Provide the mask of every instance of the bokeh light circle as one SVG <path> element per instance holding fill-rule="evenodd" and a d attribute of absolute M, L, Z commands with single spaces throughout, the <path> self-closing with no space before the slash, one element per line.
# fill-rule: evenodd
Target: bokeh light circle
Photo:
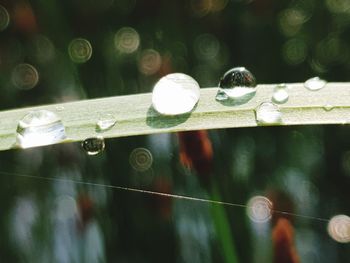
<path fill-rule="evenodd" d="M 270 220 L 272 215 L 272 209 L 273 205 L 271 201 L 267 198 L 263 196 L 255 196 L 250 199 L 249 200 L 247 204 L 247 213 L 250 219 L 255 222 L 260 223 L 264 223 Z"/>
<path fill-rule="evenodd" d="M 4 8 L 1 4 L 0 7 L 0 31 L 1 31 L 5 30 L 8 26 L 10 21 L 10 17 L 8 12 L 5 7 Z"/>
<path fill-rule="evenodd" d="M 70 57 L 73 62 L 78 63 L 84 63 L 88 61 L 91 58 L 92 54 L 92 47 L 89 41 L 85 39 L 81 38 L 76 38 L 71 41 L 68 47 L 68 52 Z"/>
<path fill-rule="evenodd" d="M 332 217 L 328 224 L 327 230 L 328 230 L 329 235 L 336 241 L 342 243 L 349 243 L 350 241 L 350 217 L 346 215 L 337 215 L 333 217 Z"/>
<path fill-rule="evenodd" d="M 39 76 L 38 72 L 35 67 L 31 65 L 26 63 L 21 63 L 23 64 L 19 64 L 13 69 L 12 74 L 12 81 L 15 86 L 20 89 L 28 90 L 31 89 L 37 85 L 39 81 Z"/>
<path fill-rule="evenodd" d="M 148 49 L 143 51 L 139 60 L 138 64 L 139 70 L 142 74 L 147 75 L 152 75 L 159 71 L 161 67 L 162 61 L 162 59 L 159 53 L 155 50 L 151 49 Z"/>
<path fill-rule="evenodd" d="M 140 42 L 140 37 L 137 31 L 134 29 L 130 27 L 123 27 L 115 34 L 114 39 L 114 43 L 115 47 L 118 52 L 123 53 L 129 54 L 134 52 L 139 48 Z"/>
<path fill-rule="evenodd" d="M 135 148 L 131 153 L 129 159 L 130 164 L 134 170 L 141 172 L 148 170 L 150 168 L 151 168 L 153 162 L 153 158 L 152 154 L 148 149 L 144 148 Z"/>

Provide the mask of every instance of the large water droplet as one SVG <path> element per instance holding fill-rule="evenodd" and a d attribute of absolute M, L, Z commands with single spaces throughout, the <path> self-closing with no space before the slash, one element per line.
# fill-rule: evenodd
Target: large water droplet
<path fill-rule="evenodd" d="M 221 79 L 219 83 L 219 90 L 216 96 L 216 100 L 220 101 L 231 100 L 243 100 L 247 101 L 255 95 L 256 91 L 256 82 L 255 78 L 252 73 L 243 67 L 236 67 L 226 72 Z"/>
<path fill-rule="evenodd" d="M 280 124 L 282 121 L 282 114 L 278 106 L 270 102 L 265 102 L 261 104 L 260 104 L 255 111 L 256 116 L 256 120 L 258 124 L 263 125 Z"/>
<path fill-rule="evenodd" d="M 38 110 L 36 111 L 31 111 L 20 120 L 17 127 L 17 142 L 20 147 L 25 148 L 54 144 L 63 140 L 66 138 L 65 129 L 60 118 L 54 113 L 50 111 L 44 110 Z"/>
<path fill-rule="evenodd" d="M 271 201 L 267 198 L 263 196 L 254 196 L 248 201 L 247 206 L 247 213 L 250 219 L 255 222 L 258 223 L 262 223 L 266 222 L 271 218 L 273 205 Z"/>
<path fill-rule="evenodd" d="M 307 80 L 304 84 L 305 88 L 306 88 L 312 91 L 316 91 L 322 89 L 328 83 L 324 80 L 319 78 L 320 77 L 315 77 Z"/>
<path fill-rule="evenodd" d="M 82 147 L 87 154 L 90 155 L 96 155 L 100 153 L 104 150 L 105 146 L 105 142 L 103 137 L 91 137 L 93 138 L 88 138 L 83 141 L 82 143 Z"/>
<path fill-rule="evenodd" d="M 116 118 L 111 114 L 104 114 L 99 117 L 99 119 L 96 124 L 96 131 L 101 132 L 108 130 L 113 127 L 116 123 Z"/>
<path fill-rule="evenodd" d="M 198 101 L 200 96 L 200 88 L 198 83 L 191 77 L 187 75 L 180 73 L 173 73 L 175 74 L 170 74 L 160 79 L 156 84 L 153 90 L 152 97 L 152 104 L 154 109 L 161 114 L 168 115 L 178 115 L 188 113 L 194 108 Z"/>
<path fill-rule="evenodd" d="M 287 91 L 287 87 L 286 84 L 280 84 L 275 87 L 274 92 L 272 98 L 272 99 L 275 103 L 282 104 L 288 101 L 289 97 L 289 95 Z"/>
<path fill-rule="evenodd" d="M 71 41 L 68 47 L 68 52 L 70 57 L 73 62 L 78 63 L 84 63 L 88 61 L 91 58 L 92 54 L 92 47 L 89 41 L 85 39 L 81 38 L 76 38 Z"/>
<path fill-rule="evenodd" d="M 153 162 L 153 158 L 152 154 L 148 149 L 142 148 L 135 148 L 131 153 L 129 159 L 129 161 L 132 167 L 137 171 L 143 172 L 151 168 Z"/>

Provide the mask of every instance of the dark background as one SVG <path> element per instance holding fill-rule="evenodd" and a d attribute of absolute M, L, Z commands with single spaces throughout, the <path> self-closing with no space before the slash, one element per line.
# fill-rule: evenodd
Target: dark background
<path fill-rule="evenodd" d="M 0 262 L 272 262 L 273 252 L 271 233 L 274 223 L 253 223 L 247 215 L 245 208 L 223 206 L 154 196 L 89 185 L 24 177 L 21 175 L 32 175 L 138 188 L 243 204 L 247 204 L 250 197 L 258 195 L 267 196 L 283 211 L 329 219 L 336 214 L 350 214 L 350 141 L 348 126 L 269 127 L 212 131 L 208 132 L 214 155 L 206 160 L 212 167 L 212 173 L 204 175 L 200 169 L 183 167 L 178 153 L 182 151 L 176 134 L 144 136 L 106 140 L 106 151 L 96 156 L 87 156 L 77 143 L 22 150 L 0 152 Z M 9 0 L 0 2 L 10 15 L 10 23 L 0 34 L 0 110 L 83 99 L 149 92 L 160 77 L 173 72 L 183 72 L 195 78 L 203 88 L 216 86 L 222 74 L 233 66 L 244 66 L 252 72 L 259 83 L 279 83 L 302 82 L 311 77 L 318 76 L 329 81 L 349 81 L 350 59 L 350 2 L 345 0 L 299 0 L 295 1 L 273 0 L 240 1 L 236 0 L 185 0 L 171 1 L 143 0 L 35 0 L 29 1 Z M 349 245 L 337 243 L 327 234 L 327 222 L 297 217 L 288 217 L 294 226 L 296 249 L 302 262 L 346 262 L 350 258 Z M 13 81 L 15 66 L 21 63 L 29 63 L 38 70 L 39 83 L 30 90 L 19 89 Z M 139 34 L 140 45 L 131 53 L 123 53 L 115 47 L 115 34 L 123 27 L 132 27 Z M 75 38 L 85 38 L 92 44 L 92 57 L 84 63 L 74 63 L 68 53 L 69 43 Z M 141 147 L 147 148 L 153 155 L 153 166 L 145 171 L 136 171 L 129 162 L 131 151 Z"/>

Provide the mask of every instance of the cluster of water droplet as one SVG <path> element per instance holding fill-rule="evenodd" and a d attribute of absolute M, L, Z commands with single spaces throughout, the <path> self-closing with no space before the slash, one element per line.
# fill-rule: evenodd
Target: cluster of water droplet
<path fill-rule="evenodd" d="M 191 77 L 182 73 L 174 73 L 163 77 L 155 84 L 152 95 L 152 106 L 159 114 L 170 116 L 190 113 L 198 103 L 200 95 L 200 88 L 198 83 Z M 65 129 L 60 118 L 55 113 L 45 110 L 39 110 L 30 112 L 20 120 L 17 129 L 17 144 L 23 148 L 45 145 L 56 143 L 66 139 Z M 245 102 L 249 100 L 256 94 L 256 80 L 252 73 L 243 67 L 236 67 L 226 72 L 221 79 L 219 83 L 219 89 L 215 98 L 218 101 L 240 101 L 244 98 Z M 255 114 L 257 125 L 267 125 L 280 124 L 282 121 L 282 114 L 278 104 L 284 104 L 289 100 L 288 87 L 286 84 L 278 84 L 275 87 L 270 101 L 262 102 L 255 110 Z M 32 88 L 38 81 L 38 75 L 36 70 L 30 64 L 20 64 L 15 69 L 14 79 L 17 75 L 24 75 L 21 82 L 16 79 L 13 80 L 22 88 Z M 91 45 L 83 39 L 76 39 L 71 42 L 69 49 L 70 55 L 77 63 L 81 63 L 87 60 L 91 57 Z M 130 157 L 130 162 L 135 170 L 147 170 L 152 163 L 152 156 L 148 150 L 141 148 L 135 150 Z M 103 151 L 105 146 L 103 137 L 99 136 L 83 140 L 82 145 L 83 149 L 90 155 L 94 155 Z M 105 132 L 113 128 L 117 121 L 113 114 L 105 113 L 100 116 L 96 123 L 96 132 L 100 133 Z M 308 80 L 304 83 L 305 87 L 312 91 L 318 90 L 322 88 L 326 85 L 326 81 L 316 77 Z M 323 107 L 327 111 L 333 110 L 333 106 L 327 104 Z M 121 35 L 128 34 L 134 35 L 134 33 L 125 29 L 126 30 L 120 32 Z M 122 37 L 118 35 L 118 39 Z"/>

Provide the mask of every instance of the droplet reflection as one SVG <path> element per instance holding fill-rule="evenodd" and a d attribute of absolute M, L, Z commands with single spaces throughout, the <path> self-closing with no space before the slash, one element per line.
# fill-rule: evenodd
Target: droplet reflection
<path fill-rule="evenodd" d="M 332 217 L 329 223 L 328 222 L 328 227 L 327 229 L 330 236 L 336 241 L 342 243 L 346 243 L 350 242 L 350 217 L 345 215 L 337 215 L 333 217 Z"/>
<path fill-rule="evenodd" d="M 272 213 L 272 209 L 273 205 L 271 201 L 267 198 L 263 196 L 255 196 L 250 199 L 249 200 L 247 204 L 247 213 L 250 219 L 255 222 L 258 223 L 264 223 L 271 219 Z"/>

